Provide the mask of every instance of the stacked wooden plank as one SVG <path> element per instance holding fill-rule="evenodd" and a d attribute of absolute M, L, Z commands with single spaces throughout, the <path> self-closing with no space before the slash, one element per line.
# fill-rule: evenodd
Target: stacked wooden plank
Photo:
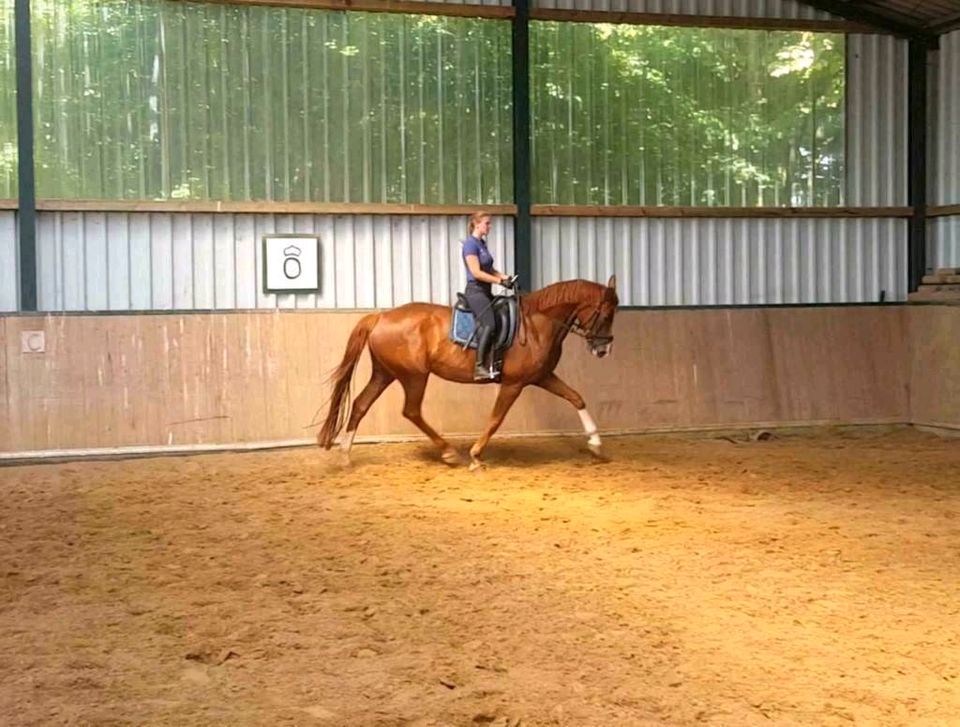
<path fill-rule="evenodd" d="M 925 275 L 917 291 L 909 295 L 910 302 L 949 302 L 960 303 L 960 268 L 939 268 L 932 274 Z"/>

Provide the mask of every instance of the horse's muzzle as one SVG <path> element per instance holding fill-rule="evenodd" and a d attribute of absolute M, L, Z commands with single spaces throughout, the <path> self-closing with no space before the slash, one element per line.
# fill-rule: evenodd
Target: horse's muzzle
<path fill-rule="evenodd" d="M 611 352 L 612 348 L 612 340 L 607 341 L 596 343 L 591 343 L 590 348 L 591 353 L 598 358 L 603 358 Z"/>

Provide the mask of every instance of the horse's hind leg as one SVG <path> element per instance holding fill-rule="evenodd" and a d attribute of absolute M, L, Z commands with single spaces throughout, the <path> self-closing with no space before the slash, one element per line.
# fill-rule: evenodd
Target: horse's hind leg
<path fill-rule="evenodd" d="M 349 419 L 341 443 L 341 449 L 344 459 L 349 463 L 349 455 L 359 423 L 372 405 L 388 386 L 394 381 L 394 377 L 374 361 L 373 371 L 369 381 L 353 403 Z"/>
<path fill-rule="evenodd" d="M 446 464 L 455 465 L 460 463 L 460 456 L 455 449 L 428 424 L 424 420 L 421 413 L 422 402 L 424 395 L 429 374 L 425 375 L 418 375 L 414 378 L 400 380 L 405 392 L 405 402 L 403 410 L 403 416 L 416 425 L 442 452 L 441 457 Z"/>

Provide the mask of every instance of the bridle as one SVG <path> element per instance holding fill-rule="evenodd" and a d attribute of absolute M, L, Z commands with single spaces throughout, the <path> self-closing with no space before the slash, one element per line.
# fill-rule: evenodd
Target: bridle
<path fill-rule="evenodd" d="M 580 324 L 576 310 L 562 326 L 565 333 L 573 333 L 584 338 L 593 347 L 613 344 L 614 336 L 602 336 L 597 333 L 600 323 L 600 315 L 604 301 L 601 297 L 585 324 Z M 520 323 L 518 327 L 519 341 L 520 345 L 526 345 L 526 328 L 522 311 L 521 298 L 527 293 L 518 286 L 514 286 L 513 291 L 514 296 L 518 299 L 517 303 L 520 317 Z"/>
<path fill-rule="evenodd" d="M 585 323 L 580 323 L 576 310 L 571 316 L 565 325 L 566 330 L 584 338 L 592 347 L 607 345 L 611 344 L 614 340 L 612 335 L 608 336 L 602 336 L 596 333 L 601 323 L 600 318 L 603 303 L 603 299 L 601 298 Z"/>

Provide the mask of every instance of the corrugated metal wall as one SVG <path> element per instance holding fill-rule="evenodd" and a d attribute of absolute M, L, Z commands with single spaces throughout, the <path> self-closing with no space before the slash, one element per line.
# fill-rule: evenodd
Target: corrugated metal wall
<path fill-rule="evenodd" d="M 416 299 L 447 303 L 463 282 L 458 243 L 464 235 L 463 217 L 346 216 L 203 214 L 40 213 L 39 222 L 40 307 L 44 310 L 92 310 L 385 307 Z M 534 225 L 535 285 L 573 276 L 603 280 L 613 271 L 620 276 L 625 305 L 700 305 L 877 301 L 884 290 L 887 301 L 906 297 L 906 223 L 902 220 L 695 220 L 535 218 Z M 847 160 L 849 205 L 906 205 L 906 44 L 888 37 L 850 35 L 848 41 L 848 81 Z M 261 236 L 271 232 L 318 232 L 324 244 L 321 294 L 275 296 L 262 293 L 259 249 Z M 798 17 L 823 17 L 790 2 L 685 2 L 636 2 L 622 8 L 613 3 L 609 9 Z M 497 218 L 491 243 L 502 269 L 513 270 L 513 230 L 510 218 Z"/>
<path fill-rule="evenodd" d="M 934 121 L 935 153 L 931 160 L 934 182 L 930 203 L 943 205 L 960 203 L 960 30 L 940 37 L 940 47 L 937 53 Z"/>
<path fill-rule="evenodd" d="M 788 0 L 533 0 L 532 7 L 546 8 L 676 14 L 694 14 L 742 17 L 766 17 L 820 19 L 829 19 L 831 15 L 814 10 L 808 6 Z"/>
<path fill-rule="evenodd" d="M 424 0 L 427 2 L 432 2 L 440 4 L 451 4 L 455 5 L 470 4 L 476 4 L 490 6 L 512 6 L 512 0 Z"/>
<path fill-rule="evenodd" d="M 762 32 L 744 29 L 667 27 L 536 21 L 531 28 L 532 179 L 534 200 L 545 204 L 761 206 L 765 205 L 824 206 L 845 204 L 844 163 L 845 134 L 843 72 L 846 53 L 842 33 Z"/>
<path fill-rule="evenodd" d="M 448 303 L 464 284 L 459 242 L 465 237 L 466 217 L 387 216 L 122 213 L 39 213 L 38 230 L 39 306 L 41 310 L 92 310 L 310 308 L 369 308 L 390 307 L 414 300 Z M 320 294 L 265 295 L 262 288 L 261 241 L 264 234 L 297 232 L 320 235 L 322 249 Z M 495 217 L 489 244 L 501 269 L 513 270 L 513 218 Z"/>
<path fill-rule="evenodd" d="M 17 311 L 19 306 L 18 293 L 18 282 L 16 214 L 11 211 L 0 211 L 0 312 Z"/>
<path fill-rule="evenodd" d="M 886 301 L 906 299 L 907 223 L 899 219 L 687 220 L 574 218 L 539 218 L 534 224 L 535 283 L 540 285 L 575 276 L 603 280 L 614 271 L 621 280 L 621 299 L 625 305 L 705 305 L 853 302 L 876 302 L 884 290 Z M 907 204 L 906 43 L 887 36 L 849 35 L 848 39 L 847 140 L 848 205 L 854 206 L 898 206 Z"/>
<path fill-rule="evenodd" d="M 940 46 L 934 71 L 936 81 L 933 91 L 932 129 L 934 138 L 930 163 L 932 182 L 930 193 L 931 204 L 938 205 L 960 204 L 960 30 L 940 37 Z M 928 267 L 960 267 L 960 215 L 932 219 L 928 226 Z"/>
<path fill-rule="evenodd" d="M 906 298 L 906 220 L 896 219 L 859 220 L 849 219 L 638 219 L 536 218 L 534 226 L 534 286 L 576 277 L 605 281 L 610 274 L 617 273 L 621 304 L 635 306 L 716 305 L 860 302 L 877 302 L 883 292 L 886 301 Z"/>
<path fill-rule="evenodd" d="M 16 197 L 17 191 L 17 151 L 15 69 L 15 32 L 14 23 L 15 17 L 13 0 L 0 0 L 0 199 Z"/>
<path fill-rule="evenodd" d="M 510 23 L 505 21 L 383 13 L 339 12 L 261 6 L 136 0 L 69 4 L 58 0 L 33 0 L 37 194 L 42 198 L 91 199 L 173 199 L 382 202 L 453 204 L 497 203 L 512 200 L 511 69 Z"/>
<path fill-rule="evenodd" d="M 928 224 L 928 241 L 927 264 L 928 268 L 949 267 L 960 267 L 960 215 L 935 218 Z"/>
<path fill-rule="evenodd" d="M 890 36 L 850 34 L 847 40 L 847 142 L 846 157 L 847 179 L 847 206 L 902 206 L 908 204 L 907 185 L 907 42 Z"/>

